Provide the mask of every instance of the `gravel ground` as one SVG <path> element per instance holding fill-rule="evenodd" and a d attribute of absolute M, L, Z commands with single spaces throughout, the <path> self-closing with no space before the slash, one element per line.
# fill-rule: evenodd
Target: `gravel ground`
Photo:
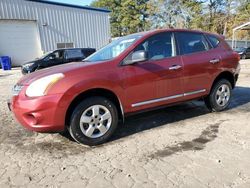
<path fill-rule="evenodd" d="M 236 88 L 233 92 L 234 96 L 229 110 L 219 113 L 209 113 L 202 101 L 191 102 L 168 108 L 135 116 L 128 118 L 125 124 L 120 127 L 111 141 L 101 146 L 91 148 L 80 145 L 66 137 L 59 134 L 42 134 L 27 131 L 14 120 L 6 105 L 6 101 L 10 96 L 11 87 L 21 76 L 19 68 L 11 71 L 0 71 L 0 187 L 100 187 L 169 187 L 250 187 L 250 107 L 250 60 L 241 61 L 242 69 Z"/>

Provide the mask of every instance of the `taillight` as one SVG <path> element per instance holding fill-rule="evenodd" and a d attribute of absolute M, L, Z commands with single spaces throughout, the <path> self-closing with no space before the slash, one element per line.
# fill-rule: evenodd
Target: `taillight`
<path fill-rule="evenodd" d="M 239 62 L 240 60 L 240 55 L 238 53 L 234 51 L 233 53 L 234 57 L 236 57 Z"/>
<path fill-rule="evenodd" d="M 240 56 L 237 52 L 236 54 L 238 59 L 239 62 L 240 60 Z"/>

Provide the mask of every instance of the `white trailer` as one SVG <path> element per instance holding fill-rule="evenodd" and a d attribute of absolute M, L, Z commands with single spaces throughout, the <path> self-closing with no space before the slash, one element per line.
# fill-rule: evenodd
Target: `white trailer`
<path fill-rule="evenodd" d="M 90 47 L 98 49 L 107 44 L 110 40 L 110 33 L 109 10 L 89 7 L 87 6 L 80 6 L 46 1 L 24 0 L 0 0 L 0 56 L 6 55 L 11 57 L 14 66 L 19 66 L 26 62 L 31 60 L 41 55 L 45 52 L 51 51 L 59 48 L 76 47 Z"/>

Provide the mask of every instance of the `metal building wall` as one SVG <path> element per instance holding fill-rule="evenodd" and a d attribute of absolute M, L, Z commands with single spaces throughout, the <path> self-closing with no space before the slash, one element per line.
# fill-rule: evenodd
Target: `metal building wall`
<path fill-rule="evenodd" d="M 235 46 L 236 48 L 239 47 L 250 47 L 250 41 L 244 40 L 236 40 L 235 42 Z M 232 41 L 233 40 L 229 39 L 225 41 L 228 43 L 232 48 Z"/>
<path fill-rule="evenodd" d="M 42 48 L 43 51 L 49 51 L 53 50 L 57 48 L 56 44 L 59 43 L 69 42 L 73 42 L 75 47 L 93 47 L 98 49 L 108 43 L 110 39 L 110 32 L 109 13 L 104 11 L 81 9 L 83 8 L 76 8 L 58 5 L 47 4 L 45 3 L 35 2 L 23 0 L 0 0 L 0 19 L 13 19 L 32 20 L 36 20 L 38 25 L 40 36 Z"/>

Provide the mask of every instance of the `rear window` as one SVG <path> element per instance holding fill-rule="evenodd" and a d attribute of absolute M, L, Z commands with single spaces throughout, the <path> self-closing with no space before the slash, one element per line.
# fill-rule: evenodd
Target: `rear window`
<path fill-rule="evenodd" d="M 219 45 L 220 41 L 214 36 L 210 35 L 207 35 L 207 37 L 209 41 L 213 47 L 214 48 L 215 48 Z"/>
<path fill-rule="evenodd" d="M 176 34 L 180 50 L 180 53 L 181 55 L 195 53 L 209 50 L 210 48 L 209 44 L 208 43 L 203 34 L 197 33 L 180 32 L 176 33 Z"/>
<path fill-rule="evenodd" d="M 81 49 L 76 49 L 72 50 L 66 50 L 65 53 L 65 58 L 68 59 L 83 58 L 84 58 L 84 54 L 83 54 Z"/>

